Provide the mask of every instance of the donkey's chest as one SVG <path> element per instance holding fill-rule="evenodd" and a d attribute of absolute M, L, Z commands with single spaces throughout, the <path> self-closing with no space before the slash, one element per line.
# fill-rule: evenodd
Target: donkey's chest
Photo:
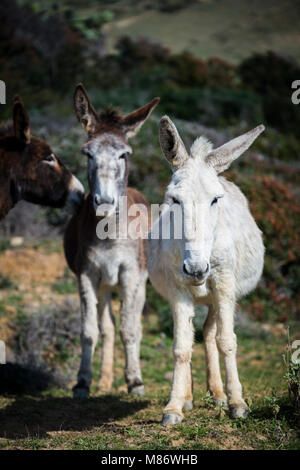
<path fill-rule="evenodd" d="M 136 264 L 135 255 L 129 247 L 126 248 L 122 246 L 107 249 L 101 246 L 100 247 L 96 246 L 89 249 L 88 254 L 88 259 L 89 267 L 100 280 L 101 286 L 113 287 L 119 285 L 119 275 L 121 269 L 134 269 Z"/>

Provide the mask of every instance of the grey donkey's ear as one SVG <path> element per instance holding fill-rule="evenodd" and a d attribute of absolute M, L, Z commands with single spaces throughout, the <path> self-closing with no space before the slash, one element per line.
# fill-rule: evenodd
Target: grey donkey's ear
<path fill-rule="evenodd" d="M 145 121 L 149 116 L 153 110 L 158 104 L 161 98 L 156 97 L 150 102 L 138 109 L 125 116 L 122 117 L 121 125 L 127 136 L 127 138 L 133 137 L 139 130 Z"/>
<path fill-rule="evenodd" d="M 76 87 L 74 94 L 74 103 L 75 113 L 79 121 L 84 129 L 88 132 L 94 132 L 96 128 L 97 122 L 97 114 L 94 108 L 91 103 L 87 93 L 83 85 L 80 82 Z"/>
<path fill-rule="evenodd" d="M 159 139 L 161 148 L 167 160 L 170 162 L 174 169 L 181 167 L 186 161 L 189 157 L 184 144 L 174 124 L 168 116 L 162 116 L 159 127 Z"/>
<path fill-rule="evenodd" d="M 226 170 L 235 159 L 236 159 L 249 148 L 254 141 L 265 129 L 264 125 L 260 125 L 255 128 L 244 134 L 232 140 L 218 148 L 213 150 L 207 155 L 205 159 L 206 163 L 213 167 L 218 174 Z"/>

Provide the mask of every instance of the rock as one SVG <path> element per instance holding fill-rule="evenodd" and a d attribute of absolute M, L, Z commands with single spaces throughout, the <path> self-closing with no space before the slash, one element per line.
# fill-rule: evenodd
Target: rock
<path fill-rule="evenodd" d="M 24 238 L 19 236 L 15 236 L 10 239 L 10 245 L 13 247 L 17 247 L 22 246 L 24 242 Z"/>

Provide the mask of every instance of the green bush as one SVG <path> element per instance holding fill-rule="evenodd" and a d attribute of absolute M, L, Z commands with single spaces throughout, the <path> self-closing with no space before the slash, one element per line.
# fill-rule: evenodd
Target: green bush
<path fill-rule="evenodd" d="M 267 123 L 285 132 L 292 132 L 296 135 L 298 135 L 300 124 L 300 107 L 294 105 L 291 101 L 291 97 L 292 91 L 291 86 L 293 81 L 300 76 L 300 68 L 296 63 L 270 51 L 265 54 L 256 54 L 242 62 L 238 68 L 238 72 L 242 82 L 242 85 L 247 87 L 256 92 L 261 98 L 265 119 Z"/>

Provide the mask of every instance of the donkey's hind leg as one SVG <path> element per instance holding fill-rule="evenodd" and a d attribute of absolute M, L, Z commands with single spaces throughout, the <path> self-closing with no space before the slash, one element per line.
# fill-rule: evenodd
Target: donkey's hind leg
<path fill-rule="evenodd" d="M 231 274 L 227 274 L 222 277 L 216 286 L 214 300 L 216 310 L 217 332 L 216 338 L 218 349 L 224 358 L 224 362 L 226 375 L 226 392 L 228 400 L 230 416 L 233 418 L 243 418 L 247 416 L 247 405 L 243 399 L 242 392 L 242 387 L 239 380 L 236 357 L 237 349 L 237 345 L 236 336 L 234 332 L 234 312 L 235 308 L 234 287 L 234 280 Z"/>
<path fill-rule="evenodd" d="M 142 331 L 141 316 L 145 301 L 146 277 L 145 275 L 136 278 L 123 274 L 121 284 L 121 300 L 120 323 L 120 328 L 121 338 L 124 344 L 126 360 L 125 377 L 127 384 L 129 393 L 140 395 L 144 395 L 144 384 L 142 380 L 142 376 L 140 366 L 140 344 L 142 336 Z"/>
<path fill-rule="evenodd" d="M 81 344 L 82 350 L 81 361 L 78 376 L 78 381 L 73 390 L 74 394 L 74 398 L 88 398 L 90 386 L 92 379 L 92 360 L 98 337 L 97 308 L 97 297 L 96 295 L 97 287 L 87 274 L 82 274 L 79 279 L 80 300 L 81 306 Z"/>
<path fill-rule="evenodd" d="M 216 315 L 212 306 L 209 306 L 207 317 L 203 328 L 204 342 L 205 346 L 206 360 L 207 388 L 212 395 L 215 406 L 227 404 L 227 398 L 223 390 L 223 385 L 220 371 L 219 358 L 219 354 L 216 339 L 217 326 L 216 319 Z"/>
<path fill-rule="evenodd" d="M 111 389 L 113 381 L 114 346 L 115 334 L 115 320 L 111 308 L 111 292 L 100 292 L 99 297 L 98 310 L 102 343 L 101 364 L 101 368 L 99 386 L 99 391 L 103 392 L 107 392 Z"/>
<path fill-rule="evenodd" d="M 193 409 L 193 389 L 192 370 L 191 363 L 190 361 L 189 367 L 187 381 L 187 388 L 185 402 L 183 408 L 185 411 L 189 411 Z"/>

